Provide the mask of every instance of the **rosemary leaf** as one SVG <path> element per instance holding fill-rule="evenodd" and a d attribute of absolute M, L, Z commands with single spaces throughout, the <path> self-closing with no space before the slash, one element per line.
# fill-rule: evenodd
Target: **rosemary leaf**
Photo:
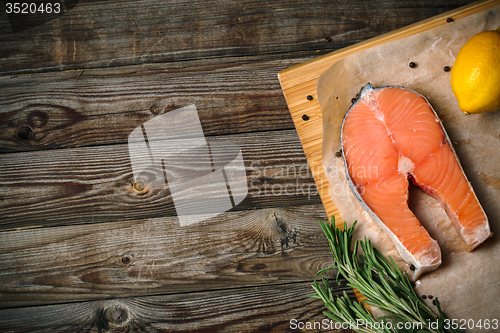
<path fill-rule="evenodd" d="M 347 323 L 354 331 L 364 333 L 407 333 L 411 332 L 454 333 L 460 332 L 451 328 L 445 329 L 443 323 L 447 319 L 436 298 L 437 315 L 428 306 L 416 293 L 413 288 L 406 272 L 402 272 L 391 257 L 387 259 L 375 248 L 368 239 L 352 242 L 356 221 L 349 229 L 345 221 L 343 230 L 335 227 L 335 221 L 333 216 L 330 224 L 325 224 L 320 221 L 320 225 L 328 241 L 331 252 L 334 258 L 334 266 L 319 270 L 318 275 L 332 269 L 337 269 L 337 285 L 342 276 L 348 281 L 347 285 L 356 289 L 366 298 L 363 302 L 371 306 L 375 306 L 387 314 L 386 316 L 376 319 L 370 311 L 364 308 L 362 304 L 349 298 L 345 292 L 340 296 L 335 296 L 326 279 L 322 277 L 322 284 L 316 281 L 311 285 L 316 293 L 310 297 L 321 299 L 328 311 L 323 311 L 326 316 L 341 323 Z M 363 255 L 358 254 L 360 246 Z"/>

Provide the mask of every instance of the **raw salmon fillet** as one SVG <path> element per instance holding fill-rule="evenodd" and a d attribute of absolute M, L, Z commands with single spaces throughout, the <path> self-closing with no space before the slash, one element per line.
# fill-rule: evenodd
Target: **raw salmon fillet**
<path fill-rule="evenodd" d="M 472 250 L 492 235 L 490 229 L 487 217 L 466 177 L 440 121 L 431 106 L 423 96 L 411 90 L 400 87 L 374 88 L 368 83 L 362 90 L 359 98 L 347 112 L 342 125 L 341 141 L 344 160 L 350 186 L 359 201 L 391 238 L 403 259 L 414 268 L 413 279 L 415 280 L 422 274 L 436 269 L 441 263 L 441 252 L 437 241 L 433 239 L 408 207 L 409 187 L 410 179 L 424 191 L 437 199 L 444 208 L 459 235 L 465 243 L 468 251 Z"/>

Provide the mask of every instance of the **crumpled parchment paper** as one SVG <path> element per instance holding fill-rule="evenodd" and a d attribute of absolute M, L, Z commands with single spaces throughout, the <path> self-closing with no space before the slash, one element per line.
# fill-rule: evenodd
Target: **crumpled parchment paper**
<path fill-rule="evenodd" d="M 322 163 L 330 185 L 330 194 L 343 219 L 350 225 L 357 219 L 357 240 L 367 236 L 384 255 L 393 257 L 401 268 L 409 271 L 409 267 L 400 257 L 389 238 L 356 200 L 347 183 L 342 157 L 336 157 L 335 153 L 340 150 L 340 129 L 343 117 L 351 104 L 351 99 L 357 95 L 364 84 L 369 82 L 375 87 L 398 85 L 413 89 L 426 97 L 438 114 L 453 144 L 465 172 L 486 212 L 494 236 L 470 253 L 466 249 L 440 204 L 436 200 L 417 189 L 412 188 L 410 194 L 410 207 L 432 236 L 441 246 L 443 263 L 437 270 L 421 277 L 415 290 L 421 295 L 438 297 L 442 308 L 450 319 L 454 319 L 469 332 L 500 332 L 500 111 L 466 116 L 460 110 L 451 89 L 449 72 L 444 71 L 445 66 L 452 67 L 455 58 L 462 45 L 475 34 L 481 31 L 495 29 L 500 26 L 500 5 L 490 10 L 475 14 L 409 37 L 367 49 L 340 60 L 319 77 L 317 87 L 318 96 L 323 118 L 323 138 Z M 491 324 L 496 318 L 499 329 L 470 328 L 488 319 Z M 409 62 L 413 62 L 417 65 L 410 69 Z"/>

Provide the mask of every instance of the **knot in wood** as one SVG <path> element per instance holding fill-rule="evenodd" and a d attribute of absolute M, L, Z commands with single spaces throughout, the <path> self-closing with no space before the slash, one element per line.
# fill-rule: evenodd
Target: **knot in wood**
<path fill-rule="evenodd" d="M 158 107 L 156 106 L 152 106 L 150 109 L 151 113 L 155 115 L 159 114 L 160 111 Z"/>
<path fill-rule="evenodd" d="M 106 301 L 102 306 L 97 309 L 97 325 L 99 329 L 102 329 L 114 331 L 126 327 L 130 324 L 132 317 L 130 310 L 127 306 L 117 301 Z"/>
<path fill-rule="evenodd" d="M 286 235 L 287 231 L 287 226 L 283 218 L 276 213 L 277 212 L 272 212 L 270 215 L 270 216 L 274 223 L 275 223 L 276 229 L 281 236 L 283 237 Z"/>
<path fill-rule="evenodd" d="M 22 140 L 26 140 L 30 138 L 32 136 L 33 132 L 33 131 L 30 126 L 22 125 L 24 126 L 20 126 L 17 131 L 17 137 Z"/>
<path fill-rule="evenodd" d="M 291 230 L 286 219 L 281 216 L 276 212 L 272 212 L 269 216 L 274 223 L 277 232 L 279 236 L 280 246 L 282 252 L 289 249 L 290 245 L 296 243 L 296 239 L 297 233 L 294 227 Z"/>
<path fill-rule="evenodd" d="M 130 257 L 126 256 L 123 256 L 121 260 L 123 264 L 127 265 L 130 264 L 131 260 Z"/>
<path fill-rule="evenodd" d="M 127 252 L 127 253 L 122 254 L 121 258 L 121 262 L 125 265 L 128 266 L 132 264 L 133 264 L 133 260 L 135 256 L 135 254 L 131 252 Z"/>
<path fill-rule="evenodd" d="M 139 180 L 140 181 L 134 182 L 133 187 L 136 191 L 140 192 L 144 190 L 145 188 L 144 182 L 143 182 Z"/>

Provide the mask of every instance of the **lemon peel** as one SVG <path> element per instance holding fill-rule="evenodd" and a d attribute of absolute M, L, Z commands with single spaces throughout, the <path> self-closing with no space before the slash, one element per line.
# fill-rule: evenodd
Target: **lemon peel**
<path fill-rule="evenodd" d="M 462 47 L 458 53 L 451 71 L 451 84 L 452 90 L 459 104 L 460 109 L 466 114 L 488 112 L 500 109 L 500 27 L 496 30 L 484 31 L 476 34 L 467 41 Z"/>

